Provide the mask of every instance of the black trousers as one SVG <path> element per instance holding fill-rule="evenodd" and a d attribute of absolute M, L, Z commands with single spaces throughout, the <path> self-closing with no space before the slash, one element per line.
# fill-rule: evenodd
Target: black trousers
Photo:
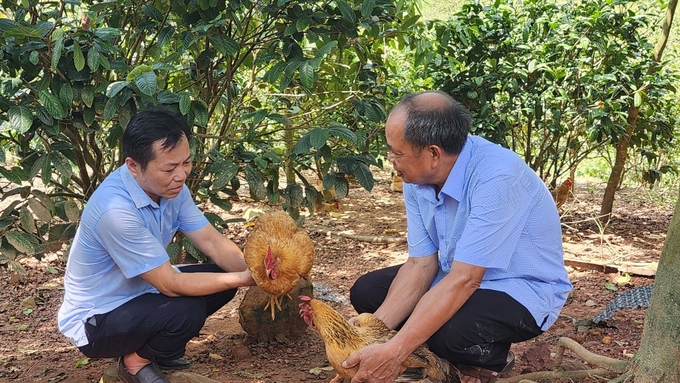
<path fill-rule="evenodd" d="M 87 356 L 93 358 L 115 358 L 135 352 L 143 358 L 151 360 L 172 360 L 184 356 L 186 345 L 190 339 L 198 335 L 208 317 L 234 298 L 237 288 L 222 292 L 200 297 L 169 297 L 162 294 L 148 293 L 135 298 L 108 313 L 95 315 L 87 320 L 85 326 L 89 344 L 78 348 Z M 182 272 L 225 272 L 215 264 L 197 264 L 179 267 Z"/>
<path fill-rule="evenodd" d="M 452 318 L 433 334 L 427 342 L 429 349 L 438 355 L 454 364 L 477 366 L 496 371 L 503 370 L 511 344 L 534 338 L 543 332 L 529 311 L 521 304 L 504 292 L 478 289 Z M 397 265 L 365 274 L 357 280 L 350 290 L 350 301 L 358 313 L 375 312 L 385 299 L 389 288 L 401 265 Z"/>

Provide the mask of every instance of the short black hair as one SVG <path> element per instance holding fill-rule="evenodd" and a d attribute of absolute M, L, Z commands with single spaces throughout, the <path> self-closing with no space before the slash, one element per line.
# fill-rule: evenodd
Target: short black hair
<path fill-rule="evenodd" d="M 406 94 L 395 108 L 403 108 L 407 114 L 404 130 L 404 139 L 416 148 L 421 150 L 429 145 L 437 145 L 450 154 L 459 154 L 466 141 L 471 127 L 472 115 L 463 105 L 444 92 L 435 90 Z M 442 102 L 433 104 L 423 102 L 421 96 L 425 94 L 439 94 L 442 98 Z"/>
<path fill-rule="evenodd" d="M 154 160 L 156 155 L 153 150 L 153 144 L 158 141 L 162 141 L 162 150 L 174 149 L 183 136 L 188 140 L 191 138 L 191 130 L 185 117 L 181 114 L 168 109 L 160 108 L 141 111 L 133 116 L 127 126 L 123 134 L 121 143 L 124 158 L 130 157 L 140 165 L 143 171 L 150 161 Z"/>

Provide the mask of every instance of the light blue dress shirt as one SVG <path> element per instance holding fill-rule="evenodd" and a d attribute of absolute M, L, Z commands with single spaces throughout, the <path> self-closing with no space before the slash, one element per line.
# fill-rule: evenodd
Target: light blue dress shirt
<path fill-rule="evenodd" d="M 64 282 L 65 290 L 64 300 L 58 314 L 59 329 L 77 347 L 89 344 L 84 329 L 84 322 L 93 315 L 109 312 L 136 297 L 146 293 L 159 293 L 156 289 L 138 275 L 158 267 L 169 260 L 166 248 L 177 231 L 190 232 L 201 229 L 209 223 L 192 199 L 186 184 L 177 197 L 170 199 L 161 198 L 159 205 L 146 194 L 128 170 L 127 166 L 123 165 L 108 176 L 87 202 L 69 254 Z"/>
<path fill-rule="evenodd" d="M 572 288 L 563 262 L 562 236 L 559 215 L 553 199 L 544 183 L 524 162 L 516 153 L 476 136 L 469 136 L 447 180 L 437 196 L 432 185 L 404 184 L 403 190 L 407 215 L 409 257 L 420 257 L 438 253 L 439 271 L 433 286 L 449 273 L 453 260 L 487 268 L 480 288 L 505 292 L 527 308 L 544 331 L 555 322 Z"/>

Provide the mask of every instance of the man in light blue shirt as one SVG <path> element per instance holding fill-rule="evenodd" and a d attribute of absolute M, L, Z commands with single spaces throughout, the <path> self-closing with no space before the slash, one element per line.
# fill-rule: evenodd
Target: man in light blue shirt
<path fill-rule="evenodd" d="M 212 226 L 193 202 L 185 181 L 191 170 L 190 129 L 184 117 L 168 110 L 158 109 L 140 112 L 132 118 L 122 137 L 122 147 L 125 163 L 107 177 L 88 200 L 69 254 L 64 282 L 65 296 L 57 317 L 60 331 L 87 356 L 96 358 L 119 357 L 118 376 L 125 383 L 161 383 L 168 382 L 159 368 L 186 368 L 189 362 L 182 360 L 187 342 L 198 334 L 206 319 L 235 296 L 237 288 L 255 284 L 245 264 L 241 250 Z M 181 231 L 200 250 L 214 262 L 176 268 L 170 264 L 166 248 L 177 231 Z"/>
<path fill-rule="evenodd" d="M 360 366 L 352 382 L 393 382 L 402 361 L 421 344 L 427 343 L 430 349 L 460 368 L 463 383 L 494 382 L 500 374 L 512 368 L 515 359 L 509 351 L 512 343 L 524 341 L 539 335 L 554 323 L 572 288 L 564 266 L 559 216 L 553 199 L 543 182 L 515 153 L 479 137 L 468 136 L 472 115 L 460 104 L 442 92 L 431 91 L 407 95 L 391 112 L 386 123 L 386 138 L 390 152 L 387 158 L 404 181 L 403 191 L 407 215 L 409 257 L 405 264 L 371 272 L 358 279 L 351 290 L 351 301 L 358 313 L 373 312 L 397 333 L 388 343 L 363 348 L 345 361 L 347 367 Z"/>

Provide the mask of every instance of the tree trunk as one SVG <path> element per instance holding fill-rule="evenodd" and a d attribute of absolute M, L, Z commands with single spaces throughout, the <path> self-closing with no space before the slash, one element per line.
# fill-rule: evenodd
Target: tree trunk
<path fill-rule="evenodd" d="M 614 198 L 616 190 L 621 181 L 624 167 L 628 157 L 627 152 L 630 138 L 634 131 L 639 111 L 640 110 L 632 105 L 628 112 L 626 136 L 621 139 L 617 145 L 615 162 L 609 178 L 601 206 L 600 221 L 606 224 L 610 220 L 613 207 Z M 667 9 L 660 37 L 653 51 L 653 60 L 659 63 L 668 40 L 677 4 L 677 0 L 670 0 Z"/>
<path fill-rule="evenodd" d="M 634 131 L 639 111 L 639 108 L 632 106 L 628 112 L 626 134 L 620 140 L 616 147 L 616 155 L 614 165 L 610 174 L 603 198 L 601 208 L 599 220 L 604 224 L 608 223 L 611 217 L 614 199 L 617 188 L 620 183 L 623 172 L 628 156 L 628 149 L 630 138 Z"/>
<path fill-rule="evenodd" d="M 680 200 L 676 203 L 675 212 L 670 225 L 655 279 L 650 305 L 646 315 L 640 348 L 629 366 L 628 372 L 632 374 L 634 383 L 680 382 L 680 341 L 680 283 Z"/>

